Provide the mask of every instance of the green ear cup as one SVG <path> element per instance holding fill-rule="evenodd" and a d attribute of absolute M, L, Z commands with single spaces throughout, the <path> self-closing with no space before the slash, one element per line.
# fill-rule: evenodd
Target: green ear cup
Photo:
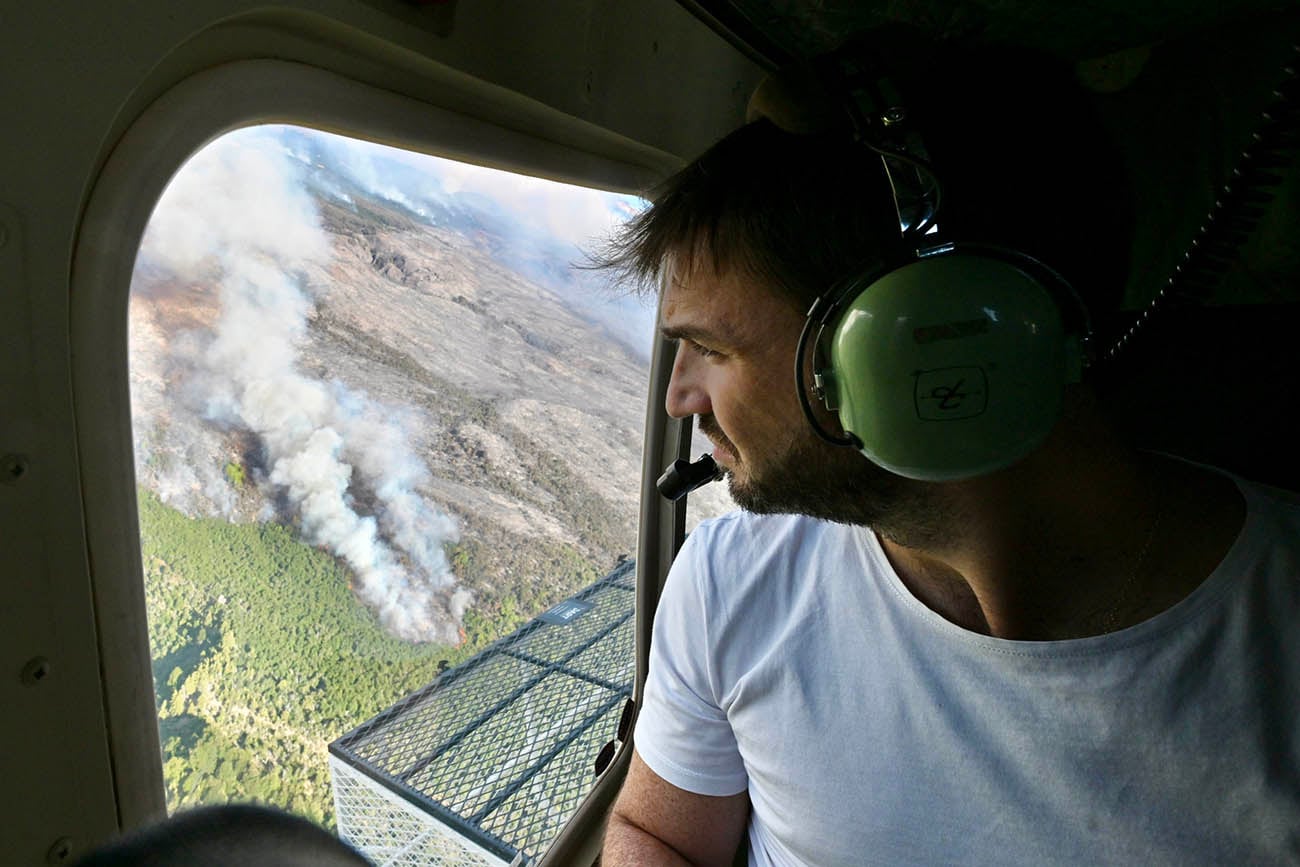
<path fill-rule="evenodd" d="M 865 456 L 886 469 L 906 477 L 935 481 L 967 478 L 1006 467 L 1028 454 L 1044 440 L 1059 416 L 1064 384 L 1080 379 L 1082 357 L 1078 339 L 1065 333 L 1057 301 L 1043 285 L 1015 264 L 1003 259 L 957 252 L 913 261 L 865 285 L 844 309 L 830 341 L 830 369 L 821 371 L 829 408 L 838 411 L 841 426 L 859 439 Z"/>

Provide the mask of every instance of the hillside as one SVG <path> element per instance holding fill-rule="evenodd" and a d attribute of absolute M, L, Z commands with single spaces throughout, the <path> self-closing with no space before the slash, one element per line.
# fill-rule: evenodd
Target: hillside
<path fill-rule="evenodd" d="M 214 518 L 188 518 L 141 491 L 139 503 L 144 542 L 145 583 L 164 758 L 164 781 L 170 809 L 239 799 L 274 803 L 327 825 L 333 821 L 326 746 L 332 740 L 408 692 L 432 680 L 442 666 L 455 664 L 489 642 L 490 633 L 471 616 L 468 639 L 457 649 L 411 644 L 386 636 L 370 614 L 353 602 L 345 573 L 332 556 L 303 545 L 276 524 L 237 524 Z"/>
<path fill-rule="evenodd" d="M 271 801 L 328 823 L 330 810 L 325 744 L 454 663 L 606 573 L 635 546 L 647 360 L 628 336 L 639 314 L 597 275 L 572 270 L 578 251 L 510 218 L 504 206 L 479 196 L 427 194 L 418 202 L 370 188 L 327 136 L 282 130 L 228 137 L 191 159 L 161 200 L 137 260 L 130 307 L 132 397 L 146 585 L 170 807 L 246 798 Z M 728 506 L 721 485 L 696 498 L 695 520 Z"/>
<path fill-rule="evenodd" d="M 131 301 L 132 377 L 139 482 L 185 514 L 279 523 L 340 556 L 358 578 L 358 595 L 395 635 L 454 644 L 467 606 L 491 618 L 507 597 L 536 612 L 634 549 L 647 362 L 610 330 L 591 313 L 602 293 L 615 307 L 628 301 L 569 267 L 581 251 L 542 243 L 479 198 L 449 199 L 431 215 L 367 191 L 324 151 L 297 160 L 283 151 L 324 147 L 328 140 L 294 134 L 219 142 L 188 165 L 160 204 L 137 263 Z"/>

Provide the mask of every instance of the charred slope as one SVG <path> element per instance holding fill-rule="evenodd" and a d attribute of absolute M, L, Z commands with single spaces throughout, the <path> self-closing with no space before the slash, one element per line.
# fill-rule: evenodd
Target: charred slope
<path fill-rule="evenodd" d="M 486 621 L 505 609 L 529 615 L 605 571 L 634 546 L 645 363 L 566 306 L 559 294 L 508 269 L 493 254 L 505 241 L 485 236 L 481 225 L 434 225 L 349 185 L 343 196 L 308 195 L 329 254 L 291 260 L 274 249 L 225 250 L 184 273 L 142 256 L 131 303 L 133 396 L 140 481 L 167 501 L 191 514 L 283 523 L 334 552 L 308 508 L 317 492 L 283 468 L 327 456 L 340 502 L 358 518 L 350 527 L 373 525 L 376 544 L 393 553 L 384 573 L 418 574 L 419 551 L 396 537 L 422 525 L 394 525 L 389 514 L 416 501 L 451 520 L 433 535 L 454 584 L 438 587 L 458 626 L 467 600 Z M 328 406 L 308 420 L 340 436 L 314 452 L 301 442 L 288 452 L 273 421 L 316 401 Z M 289 390 L 271 409 L 248 412 L 249 395 L 265 381 L 286 383 Z M 279 354 L 276 367 L 229 375 L 262 352 Z M 272 277 L 231 259 L 242 252 Z M 395 484 L 404 485 L 412 499 L 392 500 Z M 240 303 L 254 311 L 242 319 L 231 314 Z M 412 460 L 386 460 L 397 452 Z"/>

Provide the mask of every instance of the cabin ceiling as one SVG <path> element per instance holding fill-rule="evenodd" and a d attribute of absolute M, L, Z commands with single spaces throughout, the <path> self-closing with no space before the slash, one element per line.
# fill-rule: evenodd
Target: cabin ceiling
<path fill-rule="evenodd" d="M 1081 83 L 1094 92 L 1097 107 L 1126 158 L 1137 218 L 1132 275 L 1126 294 L 1129 309 L 1141 308 L 1159 291 L 1182 258 L 1256 132 L 1263 128 L 1265 112 L 1279 113 L 1273 94 L 1295 65 L 1300 35 L 1300 3 L 1248 0 L 1227 4 L 1213 0 L 1090 0 L 1086 3 L 1036 0 L 678 0 L 753 60 L 769 68 L 828 51 L 855 36 L 891 24 L 910 24 L 944 37 L 1016 44 L 1043 51 L 1075 64 Z M 1267 208 L 1250 242 L 1239 250 L 1235 265 L 1215 290 L 1198 298 L 1200 304 L 1300 303 L 1300 255 L 1292 241 L 1300 231 L 1300 134 L 1295 84 L 1287 108 L 1290 164 L 1282 182 L 1259 191 Z"/>
<path fill-rule="evenodd" d="M 1300 475 L 1294 457 L 1295 425 L 1278 423 L 1277 407 L 1299 399 L 1293 333 L 1300 315 L 1300 138 L 1294 74 L 1300 43 L 1300 3 L 1200 0 L 951 0 L 678 0 L 752 60 L 769 69 L 834 49 L 851 37 L 890 24 L 911 24 L 938 35 L 1021 45 L 1074 63 L 1081 82 L 1095 93 L 1097 105 L 1127 159 L 1137 219 L 1127 305 L 1132 312 L 1147 306 L 1183 258 L 1256 133 L 1274 126 L 1263 118 L 1287 118 L 1274 165 L 1281 179 L 1250 190 L 1260 214 L 1213 287 L 1160 306 L 1111 383 L 1109 407 L 1134 443 L 1207 463 L 1290 489 L 1300 489 Z M 1275 91 L 1285 80 L 1289 101 L 1279 104 Z"/>
<path fill-rule="evenodd" d="M 1282 3 L 1253 0 L 1225 4 L 1216 0 L 1096 0 L 1064 3 L 1051 0 L 957 0 L 953 2 L 924 2 L 917 0 L 682 0 L 683 5 L 700 15 L 765 65 L 774 66 L 792 58 L 810 56 L 833 49 L 849 36 L 893 23 L 906 23 L 949 36 L 975 37 L 1026 45 L 1076 62 L 1191 33 L 1226 19 L 1280 8 Z"/>

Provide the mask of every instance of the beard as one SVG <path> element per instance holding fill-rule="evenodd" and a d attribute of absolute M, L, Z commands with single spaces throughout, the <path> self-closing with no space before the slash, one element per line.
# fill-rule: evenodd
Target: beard
<path fill-rule="evenodd" d="M 759 514 L 800 514 L 837 523 L 865 526 L 907 548 L 929 548 L 951 535 L 951 508 L 942 500 L 933 484 L 905 478 L 879 467 L 854 448 L 827 444 L 805 427 L 777 454 L 751 454 L 744 462 L 712 416 L 699 416 L 698 429 L 727 448 L 746 471 L 741 479 L 733 468 L 726 471 L 730 495 L 741 508 Z"/>

